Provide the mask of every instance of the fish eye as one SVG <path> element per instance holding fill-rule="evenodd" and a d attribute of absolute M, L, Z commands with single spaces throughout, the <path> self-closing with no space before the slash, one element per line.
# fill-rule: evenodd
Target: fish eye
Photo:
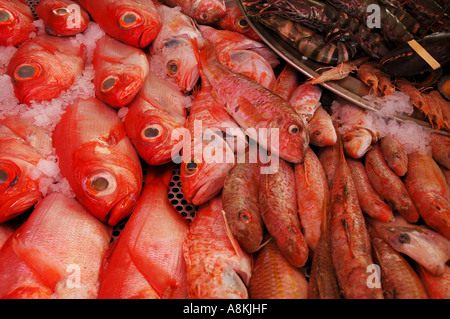
<path fill-rule="evenodd" d="M 99 196 L 103 196 L 108 195 L 112 193 L 116 190 L 117 186 L 116 180 L 113 175 L 108 172 L 101 172 L 93 175 L 87 179 L 86 186 L 87 190 L 93 195 Z"/>
<path fill-rule="evenodd" d="M 39 76 L 40 67 L 36 64 L 32 63 L 25 63 L 20 65 L 14 70 L 13 75 L 14 80 L 19 81 L 25 81 L 33 79 Z"/>
<path fill-rule="evenodd" d="M 8 172 L 7 172 L 4 170 L 0 169 L 0 185 L 1 185 L 5 184 L 8 179 Z"/>
<path fill-rule="evenodd" d="M 135 26 L 140 23 L 141 19 L 141 18 L 138 14 L 134 12 L 128 11 L 129 12 L 125 12 L 119 19 L 119 25 L 123 28 L 128 29 L 126 28 L 131 28 Z"/>
<path fill-rule="evenodd" d="M 317 130 L 313 132 L 314 137 L 315 136 L 317 136 L 321 135 L 321 131 L 319 130 Z"/>
<path fill-rule="evenodd" d="M 200 165 L 193 160 L 189 162 L 184 164 L 184 170 L 187 175 L 191 175 L 195 174 L 198 170 Z"/>
<path fill-rule="evenodd" d="M 169 60 L 167 64 L 167 74 L 170 76 L 174 76 L 178 71 L 180 62 L 175 60 Z"/>
<path fill-rule="evenodd" d="M 6 187 L 12 186 L 13 185 L 17 182 L 19 169 L 14 163 L 10 162 L 0 162 L 0 189 Z"/>
<path fill-rule="evenodd" d="M 239 218 L 245 223 L 249 223 L 251 221 L 251 217 L 249 213 L 247 212 L 242 212 L 239 214 Z"/>
<path fill-rule="evenodd" d="M 411 239 L 409 235 L 405 233 L 400 233 L 398 237 L 399 242 L 403 244 L 408 243 L 410 243 Z"/>
<path fill-rule="evenodd" d="M 203 13 L 200 17 L 202 20 L 206 20 L 208 18 L 208 14 L 207 13 Z"/>
<path fill-rule="evenodd" d="M 240 16 L 241 17 L 237 18 L 235 23 L 238 28 L 243 31 L 249 30 L 250 26 L 245 18 L 246 17 Z"/>
<path fill-rule="evenodd" d="M 14 21 L 14 15 L 13 17 L 12 13 L 5 9 L 0 9 L 0 24 L 5 24 L 10 23 L 13 19 Z"/>
<path fill-rule="evenodd" d="M 294 124 L 293 124 L 289 126 L 288 131 L 291 134 L 296 134 L 300 132 L 300 127 L 298 125 Z"/>
<path fill-rule="evenodd" d="M 163 135 L 164 129 L 161 125 L 157 124 L 150 124 L 145 127 L 141 132 L 141 139 L 146 142 L 152 142 L 158 139 Z"/>
<path fill-rule="evenodd" d="M 106 93 L 112 90 L 115 85 L 117 82 L 117 78 L 112 76 L 108 77 L 102 82 L 100 89 L 102 93 Z"/>
<path fill-rule="evenodd" d="M 56 8 L 52 10 L 52 13 L 58 16 L 65 16 L 70 14 L 70 11 L 65 7 L 58 7 L 60 8 Z"/>

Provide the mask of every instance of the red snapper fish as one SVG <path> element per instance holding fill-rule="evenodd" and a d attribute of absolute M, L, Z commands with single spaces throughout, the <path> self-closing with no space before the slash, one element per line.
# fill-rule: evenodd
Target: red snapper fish
<path fill-rule="evenodd" d="M 182 12 L 194 19 L 197 23 L 204 24 L 211 24 L 217 21 L 226 15 L 226 8 L 223 0 L 164 0 L 162 2 L 171 7 L 175 7 L 179 6 L 181 8 Z"/>
<path fill-rule="evenodd" d="M 157 9 L 161 17 L 163 25 L 158 35 L 151 45 L 150 52 L 152 59 L 151 67 L 161 77 L 166 76 L 173 79 L 183 92 L 189 92 L 193 89 L 199 78 L 198 65 L 190 38 L 194 38 L 201 42 L 203 41 L 202 35 L 195 24 L 194 20 L 181 12 L 179 7 L 175 8 L 171 8 L 160 4 Z"/>
<path fill-rule="evenodd" d="M 144 188 L 136 208 L 117 239 L 113 244 L 111 252 L 105 262 L 99 294 L 99 298 L 106 299 L 143 298 L 157 299 L 176 298 L 187 299 L 187 270 L 183 255 L 183 244 L 189 228 L 187 223 L 169 201 L 167 196 L 174 166 L 168 163 L 164 166 L 154 167 L 150 166 L 147 171 Z"/>
<path fill-rule="evenodd" d="M 34 16 L 28 4 L 23 0 L 2 0 L 0 3 L 0 46 L 17 46 L 28 40 L 32 32 L 36 32 L 36 28 L 33 24 Z"/>
<path fill-rule="evenodd" d="M 243 251 L 228 229 L 223 214 L 223 209 L 220 194 L 207 203 L 201 205 L 191 225 L 183 246 L 183 252 L 187 267 L 187 277 L 189 298 L 200 299 L 247 299 L 248 295 L 247 286 L 249 282 L 251 274 L 251 257 Z"/>
<path fill-rule="evenodd" d="M 94 52 L 93 62 L 95 74 L 93 82 L 95 86 L 95 93 L 98 99 L 115 108 L 120 108 L 127 105 L 131 102 L 142 87 L 149 72 L 149 63 L 146 54 L 140 49 L 125 44 L 107 35 L 96 42 L 96 48 Z"/>
<path fill-rule="evenodd" d="M 85 65 L 86 59 L 85 46 L 77 44 L 68 38 L 63 38 L 55 37 L 45 34 L 41 34 L 23 44 L 13 56 L 11 59 L 7 69 L 7 73 L 11 78 L 16 96 L 20 102 L 30 105 L 34 101 L 41 101 L 50 100 L 58 96 L 72 85 L 77 77 L 81 75 Z"/>
<path fill-rule="evenodd" d="M 55 36 L 72 36 L 85 31 L 89 24 L 90 19 L 87 11 L 80 7 L 80 6 L 77 2 L 69 0 L 41 0 L 34 8 L 37 14 L 38 18 L 43 20 L 46 32 Z"/>
<path fill-rule="evenodd" d="M 128 112 L 124 118 L 124 125 L 128 136 L 142 159 L 151 165 L 158 165 L 170 162 L 174 154 L 178 153 L 182 146 L 182 135 L 175 136 L 176 131 L 183 130 L 186 121 L 187 109 L 190 108 L 191 102 L 190 98 L 185 96 L 176 85 L 163 78 L 158 77 L 151 69 L 143 87 L 136 97 L 128 107 Z"/>
<path fill-rule="evenodd" d="M 275 93 L 265 88 L 252 79 L 244 75 L 234 73 L 221 64 L 218 59 L 211 41 L 206 40 L 204 45 L 197 53 L 197 58 L 202 73 L 211 85 L 214 93 L 219 102 L 223 104 L 228 112 L 253 140 L 257 140 L 260 145 L 272 153 L 289 162 L 297 163 L 302 161 L 309 142 L 309 137 L 303 119 L 295 111 L 288 102 Z M 258 134 L 259 138 L 254 135 Z"/>
<path fill-rule="evenodd" d="M 232 147 L 223 136 L 222 132 L 226 132 L 227 128 L 239 129 L 239 127 L 224 109 L 222 105 L 215 100 L 210 86 L 204 82 L 200 91 L 194 94 L 194 99 L 186 125 L 186 127 L 190 134 L 189 149 L 185 143 L 183 146 L 183 151 L 180 174 L 183 193 L 187 201 L 196 205 L 200 205 L 214 198 L 222 189 L 226 178 L 230 170 L 235 165 L 235 157 Z"/>
<path fill-rule="evenodd" d="M 113 226 L 132 212 L 140 195 L 143 180 L 141 164 L 137 154 L 126 134 L 124 127 L 116 112 L 96 98 L 77 99 L 72 105 L 68 106 L 60 121 L 55 128 L 53 136 L 53 142 L 59 162 L 62 175 L 66 177 L 77 199 L 95 216 Z"/>
<path fill-rule="evenodd" d="M 88 11 L 94 21 L 108 34 L 118 40 L 130 45 L 143 48 L 148 46 L 157 36 L 161 28 L 161 20 L 155 6 L 152 1 L 138 0 L 99 0 L 95 1 L 87 0 L 79 0 L 80 4 Z"/>
<path fill-rule="evenodd" d="M 260 41 L 260 38 L 257 33 L 253 30 L 240 9 L 238 5 L 237 0 L 224 0 L 226 11 L 225 16 L 220 19 L 215 23 L 219 28 L 236 32 L 238 32 L 254 40 Z"/>
<path fill-rule="evenodd" d="M 51 138 L 48 132 L 17 116 L 10 116 L 0 119 L 0 222 L 4 222 L 22 213 L 33 206 L 38 200 L 42 198 L 42 194 L 39 189 L 39 179 L 32 179 L 32 174 L 38 163 L 41 159 L 45 159 L 52 151 L 52 145 Z"/>
<path fill-rule="evenodd" d="M 0 251 L 0 298 L 11 299 L 96 299 L 98 294 L 99 278 L 102 262 L 107 252 L 110 243 L 112 228 L 104 224 L 93 216 L 78 202 L 59 193 L 51 193 L 39 202 L 25 223 L 9 238 Z"/>
<path fill-rule="evenodd" d="M 225 66 L 233 72 L 246 75 L 254 80 L 269 90 L 273 88 L 276 81 L 276 77 L 272 68 L 278 64 L 278 60 L 276 56 L 271 50 L 261 43 L 251 39 L 237 32 L 226 30 L 219 30 L 209 26 L 199 26 L 202 35 L 213 43 L 220 63 Z"/>

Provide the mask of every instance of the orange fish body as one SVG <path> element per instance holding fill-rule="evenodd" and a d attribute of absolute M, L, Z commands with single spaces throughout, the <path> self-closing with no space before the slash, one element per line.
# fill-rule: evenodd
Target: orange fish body
<path fill-rule="evenodd" d="M 337 139 L 337 135 L 331 117 L 327 111 L 320 105 L 316 110 L 314 114 L 310 120 L 307 124 L 307 129 L 309 133 L 310 140 L 310 144 L 321 147 L 332 145 L 336 143 Z"/>
<path fill-rule="evenodd" d="M 188 271 L 187 277 L 189 298 L 198 299 L 248 299 L 248 293 L 246 285 L 248 285 L 251 273 L 251 261 L 250 256 L 245 253 L 231 234 L 227 228 L 225 220 L 222 212 L 223 209 L 220 194 L 207 203 L 201 205 L 190 227 L 190 229 L 184 243 L 184 256 Z"/>
<path fill-rule="evenodd" d="M 393 209 L 400 213 L 403 216 L 410 222 L 415 223 L 419 218 L 419 214 L 414 203 L 403 182 L 390 168 L 387 164 L 385 160 L 379 144 L 375 144 L 367 153 L 365 159 L 365 166 L 367 174 L 372 185 L 375 190 L 387 203 L 392 205 Z"/>
<path fill-rule="evenodd" d="M 8 66 L 7 73 L 11 78 L 14 88 L 15 95 L 21 103 L 29 104 L 33 101 L 51 100 L 70 87 L 74 82 L 77 77 L 81 75 L 86 61 L 85 46 L 76 44 L 68 38 L 61 38 L 55 37 L 45 34 L 41 34 L 23 44 L 13 56 L 10 61 Z"/>
<path fill-rule="evenodd" d="M 363 163 L 358 160 L 347 158 L 347 163 L 352 175 L 352 179 L 355 185 L 359 202 L 363 213 L 375 219 L 385 222 L 391 221 L 394 217 L 391 208 L 386 204 L 382 198 L 373 188 L 368 177 Z"/>
<path fill-rule="evenodd" d="M 114 225 L 131 213 L 137 202 L 142 188 L 142 170 L 140 160 L 126 134 L 123 125 L 116 112 L 94 97 L 85 100 L 79 99 L 73 104 L 67 107 L 53 134 L 53 142 L 59 162 L 62 175 L 67 178 L 77 199 L 94 215 L 104 222 Z"/>
<path fill-rule="evenodd" d="M 309 248 L 314 251 L 318 243 L 321 233 L 323 218 L 323 211 L 328 209 L 329 201 L 329 188 L 324 169 L 317 156 L 311 148 L 308 148 L 305 157 L 304 162 L 300 164 L 295 164 L 294 168 L 295 172 L 295 182 L 299 216 L 305 238 Z"/>
<path fill-rule="evenodd" d="M 128 112 L 124 118 L 124 125 L 128 136 L 142 159 L 151 165 L 158 165 L 167 163 L 172 161 L 172 155 L 178 152 L 182 146 L 181 142 L 182 138 L 172 135 L 178 130 L 183 130 L 185 125 L 186 119 L 187 109 L 190 105 L 190 99 L 184 96 L 177 86 L 164 79 L 160 78 L 151 70 L 141 90 L 133 101 L 128 106 Z"/>
<path fill-rule="evenodd" d="M 428 296 L 420 278 L 408 262 L 401 254 L 397 252 L 386 242 L 381 238 L 378 235 L 373 227 L 369 225 L 368 228 L 374 252 L 374 259 L 380 267 L 381 284 L 383 288 L 383 292 L 386 299 L 428 299 Z"/>
<path fill-rule="evenodd" d="M 237 32 L 226 30 L 219 30 L 209 26 L 198 26 L 204 38 L 210 40 L 214 45 L 219 62 L 233 72 L 243 74 L 248 76 L 267 89 L 271 90 L 275 83 L 276 77 L 272 68 L 278 64 L 277 58 L 266 46 L 259 42 L 253 40 Z"/>
<path fill-rule="evenodd" d="M 250 136 L 257 134 L 259 135 L 258 143 L 276 155 L 290 162 L 296 163 L 301 162 L 309 142 L 309 138 L 303 121 L 286 101 L 278 95 L 267 89 L 245 75 L 233 73 L 219 62 L 215 53 L 213 45 L 210 41 L 206 41 L 204 46 L 200 50 L 197 57 L 201 71 L 213 88 L 214 93 L 219 102 L 226 106 L 227 111 L 252 139 L 256 140 L 258 136 Z M 266 128 L 267 132 L 259 131 Z M 252 131 L 258 129 L 258 133 Z"/>
<path fill-rule="evenodd" d="M 37 14 L 38 18 L 43 20 L 44 22 L 46 32 L 55 36 L 72 36 L 85 31 L 89 24 L 90 19 L 88 13 L 75 2 L 70 0 L 41 0 L 34 8 Z"/>
<path fill-rule="evenodd" d="M 450 170 L 450 137 L 438 134 L 433 134 L 433 136 L 431 140 L 432 156 L 435 161 L 439 164 L 446 168 L 448 170 Z"/>
<path fill-rule="evenodd" d="M 98 99 L 115 108 L 119 108 L 127 105 L 131 102 L 142 87 L 149 72 L 149 65 L 147 57 L 143 51 L 137 48 L 122 43 L 107 35 L 97 41 L 94 53 L 93 63 L 95 72 L 94 82 L 96 95 Z"/>
<path fill-rule="evenodd" d="M 427 292 L 430 299 L 450 299 L 450 266 L 445 265 L 445 272 L 440 276 L 435 276 L 433 275 L 423 267 L 419 264 L 417 264 L 417 271 L 425 287 Z"/>
<path fill-rule="evenodd" d="M 216 22 L 220 19 L 225 16 L 226 12 L 225 4 L 223 0 L 202 0 L 198 1 L 192 0 L 165 0 L 162 2 L 171 7 L 175 7 L 179 6 L 184 14 L 189 16 L 194 19 L 197 23 L 202 24 L 211 24 Z"/>
<path fill-rule="evenodd" d="M 340 159 L 339 154 L 338 143 L 335 143 L 334 145 L 322 147 L 318 149 L 318 157 L 324 169 L 327 179 L 329 188 L 331 189 L 333 185 L 336 172 L 339 165 Z"/>
<path fill-rule="evenodd" d="M 428 226 L 439 232 L 450 240 L 450 189 L 442 172 L 439 167 L 430 155 L 417 152 L 408 154 L 408 172 L 405 177 L 404 183 L 420 215 Z"/>
<path fill-rule="evenodd" d="M 184 240 L 189 228 L 187 223 L 169 201 L 167 196 L 174 165 L 168 164 L 161 167 L 150 167 L 147 171 L 144 188 L 136 208 L 121 232 L 115 245 L 107 259 L 102 275 L 102 279 L 98 298 L 107 299 L 138 298 L 159 298 L 163 299 L 170 298 L 187 298 L 187 285 L 186 281 L 187 271 L 182 249 Z"/>
<path fill-rule="evenodd" d="M 261 250 L 257 252 L 249 285 L 249 294 L 251 299 L 307 299 L 308 283 L 302 271 L 289 263 L 279 249 L 274 241 L 270 240 Z"/>
<path fill-rule="evenodd" d="M 317 108 L 321 105 L 320 101 L 322 94 L 322 89 L 318 85 L 306 84 L 300 84 L 294 91 L 291 95 L 289 100 L 291 105 L 300 116 L 307 122 L 312 118 Z"/>
<path fill-rule="evenodd" d="M 50 134 L 46 131 L 16 116 L 8 116 L 0 121 L 0 132 L 1 132 L 0 145 L 0 222 L 4 222 L 22 213 L 31 207 L 43 196 L 39 188 L 39 178 L 33 179 L 32 173 L 39 161 L 46 158 L 52 151 L 52 147 Z"/>
<path fill-rule="evenodd" d="M 299 85 L 298 83 L 299 79 L 299 75 L 297 70 L 289 64 L 286 64 L 285 66 L 278 76 L 276 80 L 273 89 L 272 87 L 273 92 L 279 95 L 286 100 L 289 101 L 292 94 Z"/>
<path fill-rule="evenodd" d="M 259 249 L 263 239 L 264 231 L 264 224 L 260 212 L 258 199 L 259 195 L 261 167 L 258 163 L 251 163 L 248 161 L 244 163 L 237 163 L 229 172 L 225 180 L 222 193 L 222 200 L 227 223 L 233 235 L 239 243 L 243 250 L 249 253 L 253 253 Z"/>
<path fill-rule="evenodd" d="M 304 266 L 308 258 L 309 250 L 307 243 L 303 234 L 302 234 L 297 205 L 294 168 L 288 163 L 280 159 L 277 173 L 261 175 L 261 179 L 260 194 L 259 198 L 261 215 L 268 231 L 272 236 L 283 254 L 286 258 L 293 266 L 298 267 Z"/>
<path fill-rule="evenodd" d="M 145 48 L 156 38 L 161 27 L 161 21 L 155 6 L 152 1 L 134 0 L 99 0 L 95 1 L 85 0 L 79 0 L 80 4 L 87 10 L 95 22 L 99 24 L 102 29 L 108 34 L 118 40 L 135 47 Z"/>
<path fill-rule="evenodd" d="M 28 40 L 31 33 L 37 30 L 33 23 L 35 19 L 33 13 L 27 3 L 22 0 L 5 0 L 0 3 L 0 13 L 1 17 L 0 30 L 0 46 L 17 46 Z"/>
<path fill-rule="evenodd" d="M 16 299 L 44 298 L 69 299 L 97 299 L 100 272 L 103 259 L 107 252 L 112 232 L 112 228 L 104 224 L 87 212 L 85 208 L 74 199 L 70 199 L 59 193 L 52 193 L 39 202 L 27 220 L 4 245 L 0 252 L 0 297 Z"/>
<path fill-rule="evenodd" d="M 403 176 L 407 173 L 408 160 L 408 156 L 406 151 L 404 147 L 396 137 L 392 136 L 385 136 L 380 140 L 380 144 L 381 150 L 388 165 L 398 176 Z"/>
<path fill-rule="evenodd" d="M 373 264 L 371 253 L 370 237 L 367 231 L 364 218 L 359 204 L 355 186 L 352 179 L 351 174 L 343 154 L 343 148 L 340 152 L 341 161 L 335 176 L 331 194 L 331 207 L 330 232 L 332 256 L 339 285 L 342 291 L 343 295 L 346 299 L 383 299 L 382 289 L 375 287 L 369 287 L 368 282 L 368 267 Z M 342 145 L 339 141 L 338 144 Z"/>

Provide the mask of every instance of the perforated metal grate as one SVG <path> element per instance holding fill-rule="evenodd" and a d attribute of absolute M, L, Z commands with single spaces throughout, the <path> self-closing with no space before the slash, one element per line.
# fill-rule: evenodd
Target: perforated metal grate
<path fill-rule="evenodd" d="M 183 194 L 181 184 L 180 175 L 180 165 L 175 166 L 168 194 L 168 199 L 177 210 L 188 222 L 192 222 L 197 210 L 197 207 L 187 202 Z M 114 227 L 113 232 L 113 236 L 111 241 L 114 241 L 120 233 L 120 232 L 124 227 L 127 221 L 127 218 Z M 34 10 L 34 6 L 36 6 L 39 2 L 39 0 L 26 0 L 27 4 L 29 5 L 37 20 L 37 16 Z"/>

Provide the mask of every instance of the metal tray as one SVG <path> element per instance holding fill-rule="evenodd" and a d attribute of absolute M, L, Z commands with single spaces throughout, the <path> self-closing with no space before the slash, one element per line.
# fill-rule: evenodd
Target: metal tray
<path fill-rule="evenodd" d="M 307 77 L 311 78 L 319 74 L 316 70 L 329 66 L 314 61 L 304 56 L 287 42 L 282 39 L 274 32 L 256 21 L 249 16 L 241 0 L 236 0 L 241 11 L 249 24 L 259 36 L 265 44 L 269 47 L 279 56 L 288 63 Z M 366 110 L 377 111 L 380 109 L 375 102 L 375 108 L 364 96 L 369 95 L 369 87 L 361 81 L 355 77 L 351 75 L 344 79 L 336 81 L 331 81 L 321 84 L 324 88 Z M 421 119 L 396 113 L 393 117 L 400 121 L 404 121 L 411 120 L 431 131 L 444 135 L 450 136 L 450 133 L 442 130 L 437 130 L 433 129 L 430 123 Z"/>

